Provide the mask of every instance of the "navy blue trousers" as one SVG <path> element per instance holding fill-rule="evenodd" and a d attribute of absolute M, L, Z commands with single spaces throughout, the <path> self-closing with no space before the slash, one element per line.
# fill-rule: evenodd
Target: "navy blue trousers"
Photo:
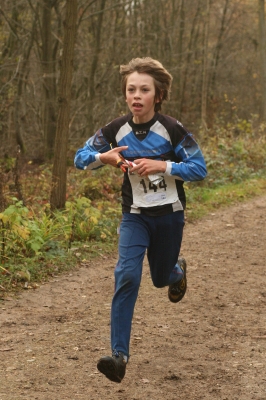
<path fill-rule="evenodd" d="M 152 280 L 155 287 L 161 288 L 182 279 L 183 274 L 177 262 L 181 246 L 184 223 L 184 211 L 178 211 L 164 216 L 152 217 L 141 214 L 136 214 L 124 213 L 120 228 L 119 251 L 119 258 L 115 270 L 115 291 L 112 303 L 111 314 L 111 342 L 112 350 L 120 351 L 129 357 L 129 346 L 132 320 L 141 280 L 142 273 L 143 261 L 146 251 L 149 263 L 150 271 Z"/>

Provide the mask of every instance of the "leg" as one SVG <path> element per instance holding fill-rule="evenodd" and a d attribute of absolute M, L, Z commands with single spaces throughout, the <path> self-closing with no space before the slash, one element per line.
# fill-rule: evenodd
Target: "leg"
<path fill-rule="evenodd" d="M 175 282 L 181 280 L 183 276 L 183 272 L 177 263 L 182 241 L 184 222 L 184 211 L 179 211 L 160 217 L 153 218 L 154 222 L 152 229 L 150 245 L 148 249 L 148 258 L 153 282 L 156 287 L 163 287 Z"/>
<path fill-rule="evenodd" d="M 111 316 L 111 335 L 112 357 L 107 356 L 101 358 L 98 362 L 97 367 L 99 371 L 112 381 L 120 383 L 124 377 L 129 354 L 129 347 L 132 318 L 141 280 L 143 259 L 149 242 L 149 232 L 141 216 L 142 215 L 124 214 L 120 229 L 119 252 L 119 259 L 115 271 L 115 292 L 112 303 Z"/>
<path fill-rule="evenodd" d="M 119 259 L 115 271 L 115 292 L 112 303 L 111 316 L 111 342 L 112 350 L 121 352 L 129 358 L 129 347 L 132 318 L 141 280 L 143 260 L 145 255 L 145 251 L 149 244 L 149 231 L 141 215 L 129 214 L 125 213 L 120 228 L 119 253 Z"/>

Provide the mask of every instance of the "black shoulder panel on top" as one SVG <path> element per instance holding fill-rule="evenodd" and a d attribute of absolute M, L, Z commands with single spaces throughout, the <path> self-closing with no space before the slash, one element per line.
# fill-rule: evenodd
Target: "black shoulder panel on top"
<path fill-rule="evenodd" d="M 169 134 L 172 144 L 174 148 L 178 145 L 189 132 L 181 123 L 174 118 L 173 117 L 158 113 L 158 120 L 165 128 Z"/>
<path fill-rule="evenodd" d="M 120 128 L 124 125 L 132 118 L 132 114 L 127 114 L 125 115 L 117 118 L 113 120 L 107 124 L 101 129 L 104 136 L 108 142 L 112 144 L 112 147 L 117 147 L 116 136 L 116 135 Z"/>

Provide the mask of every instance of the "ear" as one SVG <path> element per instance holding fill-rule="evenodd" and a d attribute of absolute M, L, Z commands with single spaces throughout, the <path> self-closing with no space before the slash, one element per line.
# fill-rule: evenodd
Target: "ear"
<path fill-rule="evenodd" d="M 163 93 L 161 91 L 158 97 L 157 95 L 155 98 L 155 104 L 158 103 L 162 102 L 163 97 Z"/>
<path fill-rule="evenodd" d="M 162 96 L 158 96 L 160 97 L 155 98 L 155 104 L 160 103 L 162 100 Z"/>

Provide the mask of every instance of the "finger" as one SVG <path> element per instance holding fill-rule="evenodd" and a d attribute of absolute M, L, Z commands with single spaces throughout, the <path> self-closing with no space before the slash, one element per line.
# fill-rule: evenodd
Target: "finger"
<path fill-rule="evenodd" d="M 114 149 L 118 152 L 122 152 L 124 150 L 128 149 L 128 146 L 119 146 L 121 147 L 117 147 Z"/>
<path fill-rule="evenodd" d="M 133 161 L 135 162 L 134 163 L 137 165 L 138 165 L 144 160 L 142 159 L 137 159 Z"/>
<path fill-rule="evenodd" d="M 131 172 L 138 172 L 138 174 L 141 167 L 140 165 L 136 165 L 131 168 L 130 169 Z"/>

